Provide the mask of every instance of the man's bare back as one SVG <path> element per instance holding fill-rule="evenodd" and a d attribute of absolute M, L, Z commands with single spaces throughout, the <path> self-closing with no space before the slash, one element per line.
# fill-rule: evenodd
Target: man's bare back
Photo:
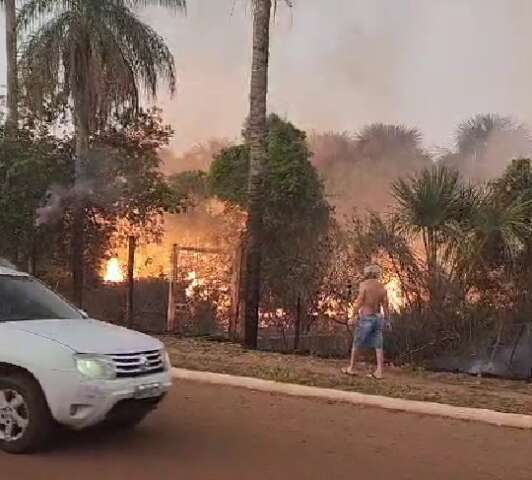
<path fill-rule="evenodd" d="M 359 316 L 371 315 L 380 313 L 382 307 L 386 316 L 388 308 L 387 293 L 386 289 L 380 281 L 376 279 L 368 279 L 361 282 L 358 297 L 356 303 Z"/>

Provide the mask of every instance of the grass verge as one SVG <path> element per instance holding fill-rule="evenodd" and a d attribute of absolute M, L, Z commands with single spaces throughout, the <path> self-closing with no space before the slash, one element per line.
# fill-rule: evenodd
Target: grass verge
<path fill-rule="evenodd" d="M 372 394 L 414 400 L 438 402 L 463 407 L 484 408 L 509 413 L 532 414 L 532 385 L 524 382 L 487 378 L 479 378 L 466 375 L 430 372 L 420 369 L 389 367 L 386 371 L 386 378 L 382 381 L 377 381 L 364 377 L 370 371 L 370 367 L 361 367 L 360 376 L 349 377 L 340 373 L 340 368 L 345 365 L 345 361 L 318 358 L 309 356 L 281 354 L 265 352 L 249 351 L 236 344 L 202 339 L 187 339 L 165 336 L 160 339 L 166 344 L 174 366 L 187 369 L 259 378 L 269 380 Z"/>

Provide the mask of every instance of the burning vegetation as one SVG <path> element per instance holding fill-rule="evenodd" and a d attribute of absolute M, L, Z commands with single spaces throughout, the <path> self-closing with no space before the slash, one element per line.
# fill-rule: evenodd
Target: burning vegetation
<path fill-rule="evenodd" d="M 173 302 L 175 310 L 180 314 L 178 329 L 192 322 L 199 305 L 209 306 L 211 313 L 217 318 L 212 318 L 212 323 L 228 324 L 232 297 L 235 288 L 233 284 L 233 265 L 240 238 L 244 217 L 243 212 L 225 206 L 222 202 L 210 198 L 201 200 L 196 199 L 195 204 L 180 214 L 166 215 L 163 221 L 164 231 L 157 242 L 144 242 L 140 230 L 133 257 L 130 257 L 130 250 L 120 239 L 129 235 L 118 235 L 114 242 L 116 246 L 110 253 L 111 257 L 103 263 L 101 273 L 103 280 L 108 284 L 126 284 L 129 261 L 133 258 L 133 277 L 138 295 L 142 294 L 143 285 L 157 280 L 163 289 L 171 282 L 176 286 Z"/>
<path fill-rule="evenodd" d="M 309 350 L 324 354 L 346 354 L 349 343 L 348 318 L 355 313 L 349 310 L 366 264 L 380 264 L 395 319 L 393 331 L 387 335 L 387 350 L 398 362 L 423 359 L 488 336 L 518 322 L 518 313 L 532 310 L 524 293 L 529 291 L 529 194 L 532 183 L 529 162 L 523 159 L 507 167 L 504 174 L 493 181 L 469 185 L 468 169 L 475 162 L 492 172 L 493 152 L 514 152 L 493 147 L 501 139 L 520 138 L 519 149 L 525 149 L 523 130 L 501 120 L 476 119 L 464 126 L 456 150 L 436 159 L 428 157 L 416 130 L 380 125 L 369 127 L 357 135 L 322 134 L 306 139 L 306 134 L 275 115 L 269 119 L 270 156 L 264 180 L 266 189 L 260 322 L 262 347 Z M 148 330 L 239 336 L 242 328 L 243 237 L 247 204 L 248 146 L 217 142 L 184 158 L 187 171 L 164 177 L 158 152 L 169 136 L 156 111 L 125 131 L 108 131 L 95 144 L 93 176 L 114 178 L 104 188 L 92 181 L 87 210 L 87 308 L 94 316 Z M 56 189 L 47 197 L 48 184 L 41 184 L 46 210 L 31 209 L 26 233 L 16 240 L 8 234 L 0 239 L 1 253 L 31 267 L 61 290 L 68 293 L 69 233 L 71 218 L 67 189 Z M 55 153 L 49 157 L 58 184 L 69 143 L 50 144 L 48 138 L 38 147 Z M 0 213 L 10 212 L 5 225 L 17 218 L 11 207 L 27 200 L 14 194 Z M 22 185 L 29 174 L 23 170 L 10 178 L 13 185 Z M 44 241 L 57 247 L 43 256 L 37 246 Z M 31 164 L 33 141 L 21 150 Z M 449 166 L 464 165 L 464 178 Z M 209 170 L 194 170 L 196 160 L 200 166 Z M 492 133 L 503 127 L 505 134 Z M 7 153 L 12 148 L 0 143 Z M 113 155 L 102 155 L 109 148 Z"/>
<path fill-rule="evenodd" d="M 113 257 L 107 261 L 105 268 L 105 272 L 103 278 L 105 282 L 112 283 L 119 283 L 125 280 L 124 270 L 119 258 Z"/>
<path fill-rule="evenodd" d="M 262 339 L 278 339 L 285 348 L 308 350 L 312 338 L 339 339 L 333 353 L 345 354 L 351 333 L 347 323 L 365 264 L 380 264 L 394 316 L 394 331 L 387 336 L 387 350 L 398 362 L 424 359 L 495 335 L 495 345 L 508 341 L 504 330 L 528 319 L 532 310 L 532 201 L 531 138 L 526 126 L 495 114 L 474 116 L 458 125 L 454 146 L 429 152 L 417 127 L 372 123 L 355 132 L 306 133 L 276 114 L 263 119 L 267 87 L 263 80 L 251 82 L 257 103 L 238 143 L 214 139 L 176 158 L 168 150 L 174 131 L 164 123 L 160 109 L 141 109 L 139 91 L 154 98 L 163 80 L 173 94 L 176 78 L 174 57 L 162 38 L 133 15 L 129 26 L 143 34 L 130 36 L 123 28 L 112 28 L 92 32 L 103 12 L 86 7 L 91 2 L 63 2 L 66 29 L 47 30 L 44 20 L 56 21 L 55 10 L 45 19 L 33 18 L 32 8 L 18 11 L 24 45 L 17 50 L 17 35 L 11 36 L 9 51 L 21 53 L 10 57 L 9 86 L 7 117 L 0 127 L 0 255 L 45 280 L 97 317 L 145 329 L 183 333 L 220 333 L 237 339 L 243 333 L 243 292 L 249 305 L 246 345 L 255 348 L 258 310 Z M 246 252 L 245 233 L 256 240 L 257 248 Z M 84 89 L 72 88 L 73 78 L 86 78 Z M 252 67 L 253 76 L 268 71 L 265 64 Z M 82 54 L 69 58 L 73 40 Z M 304 98 L 313 111 L 320 100 Z M 69 37 L 72 28 L 85 35 Z M 386 76 L 372 75 L 371 84 Z M 227 124 L 227 108 L 221 118 Z"/>
<path fill-rule="evenodd" d="M 267 344 L 305 347 L 310 338 L 345 338 L 348 318 L 354 315 L 351 306 L 366 263 L 377 263 L 382 266 L 390 304 L 396 320 L 393 332 L 388 334 L 388 350 L 401 361 L 446 350 L 472 337 L 474 329 L 486 329 L 492 320 L 476 320 L 477 311 L 493 300 L 489 293 L 495 278 L 490 272 L 484 277 L 478 273 L 489 264 L 496 271 L 509 262 L 492 256 L 500 237 L 496 234 L 504 224 L 493 224 L 493 233 L 478 230 L 477 224 L 495 213 L 487 210 L 497 204 L 502 211 L 514 201 L 511 192 L 522 184 L 527 174 L 526 162 L 517 163 L 495 183 L 472 188 L 447 166 L 448 158 L 442 159 L 439 167 L 426 167 L 428 157 L 421 147 L 419 134 L 413 130 L 380 126 L 366 129 L 357 137 L 327 135 L 310 139 L 317 148 L 313 161 L 323 174 L 324 184 L 304 164 L 298 178 L 318 179 L 313 190 L 303 190 L 295 197 L 283 190 L 286 176 L 277 177 L 277 169 L 283 169 L 288 154 L 279 150 L 279 164 L 272 163 L 268 185 L 275 201 L 267 205 L 262 301 L 260 312 L 261 337 Z M 178 214 L 165 214 L 164 229 L 157 241 L 143 240 L 142 230 L 138 230 L 133 273 L 138 296 L 145 282 L 160 281 L 163 289 L 172 284 L 176 286 L 172 295 L 176 314 L 172 328 L 183 333 L 200 330 L 204 332 L 238 335 L 242 324 L 241 285 L 247 151 L 244 145 L 217 149 L 208 172 L 188 171 L 171 177 L 172 186 L 186 192 L 186 209 Z M 128 234 L 121 233 L 110 251 L 100 274 L 107 284 L 126 285 L 129 250 L 122 240 Z M 349 178 L 342 169 L 355 171 L 373 169 L 371 185 L 388 198 L 349 187 Z M 276 118 L 271 118 L 272 130 L 292 138 L 295 145 L 304 140 L 304 135 Z M 401 177 L 400 169 L 391 170 L 385 166 L 413 155 L 417 158 L 409 167 L 413 177 Z M 360 204 L 357 195 L 361 195 L 381 213 L 347 213 L 349 204 Z M 438 211 L 447 211 L 449 217 L 436 219 L 438 223 L 425 223 Z M 324 221 L 305 215 L 324 207 Z M 483 143 L 478 140 L 475 161 L 482 162 Z M 516 208 L 514 222 L 527 208 L 526 203 Z M 303 158 L 310 159 L 310 152 L 304 147 L 299 151 Z M 301 209 L 293 203 L 296 198 L 304 203 Z M 339 207 L 334 210 L 328 206 L 329 200 Z M 344 154 L 352 164 L 339 160 Z M 477 248 L 471 251 L 463 250 L 465 245 Z M 426 210 L 434 203 L 436 211 Z M 494 312 L 500 307 L 490 304 Z"/>

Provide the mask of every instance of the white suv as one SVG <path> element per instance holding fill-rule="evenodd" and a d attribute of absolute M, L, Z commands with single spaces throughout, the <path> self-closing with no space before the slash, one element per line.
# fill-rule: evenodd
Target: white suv
<path fill-rule="evenodd" d="M 53 427 L 58 423 L 78 430 L 103 422 L 131 428 L 144 418 L 160 401 L 171 386 L 170 361 L 162 343 L 146 335 L 91 319 L 44 286 L 41 282 L 24 273 L 0 266 L 0 449 L 14 453 L 22 453 L 37 449 L 49 440 Z"/>

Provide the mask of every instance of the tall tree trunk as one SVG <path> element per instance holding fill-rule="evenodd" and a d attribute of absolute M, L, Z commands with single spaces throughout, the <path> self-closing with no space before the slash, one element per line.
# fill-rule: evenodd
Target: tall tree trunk
<path fill-rule="evenodd" d="M 236 319 L 236 337 L 242 342 L 244 341 L 245 333 L 245 309 L 246 301 L 245 297 L 246 293 L 246 264 L 245 266 L 246 258 L 246 253 L 245 253 L 247 238 L 246 232 L 244 232 L 241 246 L 242 250 L 240 262 L 239 299 L 237 316 Z"/>
<path fill-rule="evenodd" d="M 6 127 L 10 133 L 14 132 L 18 127 L 18 80 L 17 57 L 17 43 L 16 20 L 16 11 L 15 0 L 4 0 L 5 4 L 6 35 L 7 85 L 7 112 Z"/>
<path fill-rule="evenodd" d="M 73 66 L 74 103 L 75 133 L 76 140 L 75 145 L 75 163 L 74 180 L 75 198 L 73 208 L 72 243 L 72 260 L 73 300 L 78 307 L 82 308 L 83 304 L 84 270 L 85 230 L 86 182 L 87 182 L 86 173 L 89 149 L 89 136 L 90 132 L 88 71 L 90 52 L 80 49 L 72 52 L 74 57 Z"/>
<path fill-rule="evenodd" d="M 424 237 L 424 241 L 426 253 L 426 259 L 427 265 L 429 294 L 431 307 L 436 309 L 439 307 L 440 297 L 438 275 L 439 275 L 438 268 L 436 233 L 433 228 L 428 228 Z"/>
<path fill-rule="evenodd" d="M 238 244 L 234 255 L 232 269 L 233 267 L 232 278 L 232 303 L 231 316 L 229 326 L 228 335 L 231 340 L 236 341 L 239 337 L 240 321 L 239 323 L 240 313 L 242 282 L 243 260 L 244 252 L 243 237 L 239 237 Z"/>
<path fill-rule="evenodd" d="M 266 118 L 268 82 L 269 42 L 272 0 L 254 0 L 253 51 L 250 96 L 250 110 L 247 134 L 250 150 L 250 166 L 248 192 L 248 214 L 246 226 L 247 237 L 246 241 L 245 282 L 245 307 L 244 346 L 253 349 L 257 347 L 261 278 L 261 261 L 263 218 L 263 172 L 267 154 L 266 137 Z"/>

